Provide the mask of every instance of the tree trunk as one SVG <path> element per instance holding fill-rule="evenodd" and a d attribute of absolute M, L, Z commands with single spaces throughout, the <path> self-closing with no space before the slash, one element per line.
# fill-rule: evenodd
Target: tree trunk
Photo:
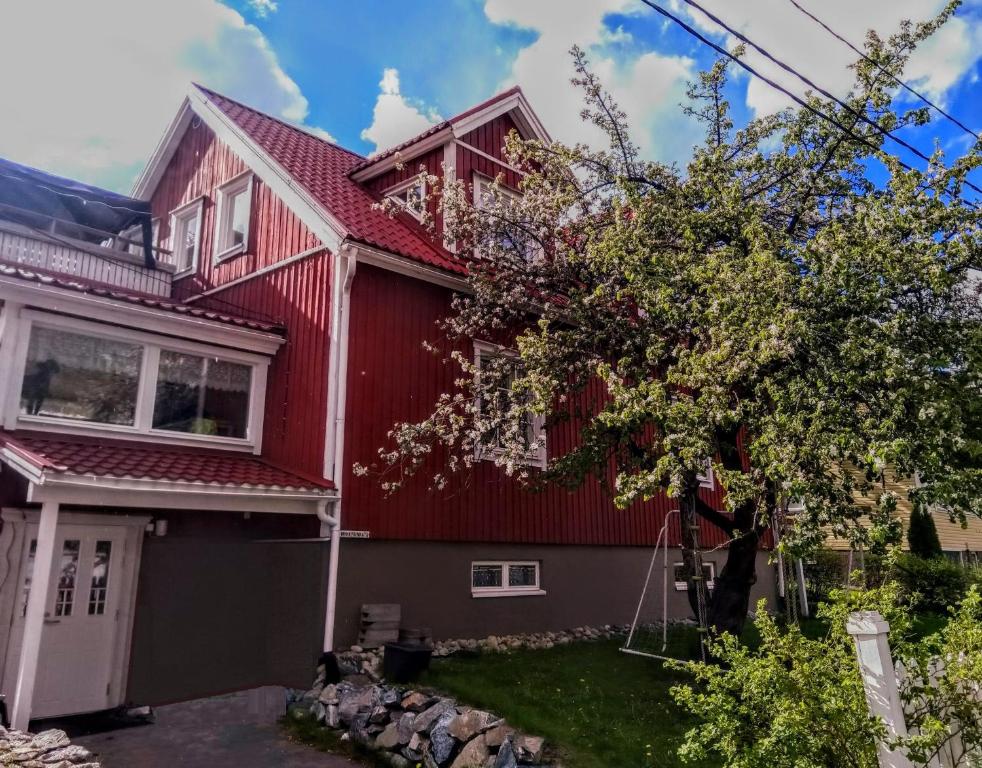
<path fill-rule="evenodd" d="M 760 542 L 760 533 L 753 528 L 740 534 L 729 543 L 727 561 L 722 570 L 717 576 L 710 602 L 708 619 L 710 628 L 716 633 L 728 632 L 737 636 L 741 635 L 745 625 L 749 610 L 751 590 L 756 581 L 756 557 Z"/>

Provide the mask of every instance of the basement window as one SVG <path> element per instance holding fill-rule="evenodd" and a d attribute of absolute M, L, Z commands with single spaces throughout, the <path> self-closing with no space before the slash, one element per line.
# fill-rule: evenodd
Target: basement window
<path fill-rule="evenodd" d="M 252 173 L 245 173 L 220 186 L 217 191 L 216 204 L 215 262 L 243 253 L 248 247 L 248 240 L 250 221 L 253 178 Z"/>
<path fill-rule="evenodd" d="M 674 573 L 675 587 L 676 591 L 688 591 L 688 586 L 685 577 L 685 570 L 683 562 L 677 562 L 673 564 L 674 566 Z M 710 561 L 702 563 L 704 579 L 706 579 L 707 587 L 710 591 L 714 588 L 716 575 L 716 566 L 714 562 Z"/>
<path fill-rule="evenodd" d="M 471 563 L 471 591 L 473 597 L 497 597 L 542 595 L 546 594 L 540 585 L 540 561 L 481 561 Z"/>

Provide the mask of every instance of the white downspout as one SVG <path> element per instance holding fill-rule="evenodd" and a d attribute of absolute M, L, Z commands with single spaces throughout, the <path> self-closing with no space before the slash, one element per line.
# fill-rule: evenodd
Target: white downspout
<path fill-rule="evenodd" d="M 334 650 L 334 638 L 340 553 L 341 513 L 341 500 L 343 479 L 342 462 L 343 458 L 350 306 L 350 292 L 357 265 L 354 248 L 348 244 L 342 244 L 337 257 L 332 288 L 332 302 L 333 306 L 331 346 L 329 360 L 329 372 L 330 396 L 328 408 L 327 439 L 325 449 L 324 476 L 333 479 L 338 496 L 332 517 L 329 562 L 329 578 L 325 619 L 323 651 L 329 652 Z"/>

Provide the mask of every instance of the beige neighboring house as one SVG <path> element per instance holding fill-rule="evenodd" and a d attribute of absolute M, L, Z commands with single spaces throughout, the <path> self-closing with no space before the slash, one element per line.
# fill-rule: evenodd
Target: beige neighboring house
<path fill-rule="evenodd" d="M 950 559 L 963 565 L 982 566 L 982 519 L 970 515 L 964 526 L 958 521 L 952 521 L 947 513 L 942 510 L 934 510 L 932 513 L 943 552 Z M 904 533 L 901 544 L 903 550 L 908 550 L 907 532 L 912 511 L 912 504 L 908 496 L 910 481 L 887 481 L 884 488 L 895 493 L 898 501 L 896 513 L 903 526 Z M 837 537 L 828 537 L 827 547 L 836 551 L 849 551 L 851 547 L 848 541 Z"/>

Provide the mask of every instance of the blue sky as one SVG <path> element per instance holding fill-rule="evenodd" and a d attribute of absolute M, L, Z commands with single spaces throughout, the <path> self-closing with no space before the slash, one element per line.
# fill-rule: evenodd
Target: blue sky
<path fill-rule="evenodd" d="M 358 0 L 169 0 L 165 3 L 100 0 L 66 3 L 55 0 L 6 0 L 0 12 L 8 43 L 0 50 L 0 71 L 21 73 L 0 81 L 0 96 L 12 116 L 0 124 L 0 155 L 122 191 L 128 190 L 193 80 L 315 130 L 364 155 L 390 145 L 518 81 L 556 139 L 598 142 L 596 131 L 578 121 L 579 98 L 569 85 L 569 47 L 575 43 L 588 49 L 596 69 L 629 113 L 636 139 L 650 158 L 683 163 L 699 134 L 679 109 L 687 80 L 712 61 L 712 52 L 635 0 Z M 851 52 L 797 12 L 788 0 L 705 0 L 702 4 L 828 88 L 842 95 L 849 88 Z M 982 0 L 967 0 L 953 21 L 911 62 L 910 79 L 974 128 L 982 131 L 982 86 L 979 81 L 982 46 Z M 890 33 L 903 17 L 922 18 L 942 7 L 939 0 L 799 0 L 837 30 L 859 44 L 868 26 Z M 740 75 L 730 88 L 737 122 L 784 106 L 785 100 L 760 82 Z M 910 132 L 910 139 L 929 152 L 937 141 L 953 155 L 965 150 L 969 137 L 941 120 Z M 691 14 L 681 0 L 663 1 L 720 44 L 732 43 L 709 19 Z M 747 59 L 802 92 L 803 87 L 752 54 Z M 45 56 L 37 56 L 37 29 L 45 28 Z"/>

